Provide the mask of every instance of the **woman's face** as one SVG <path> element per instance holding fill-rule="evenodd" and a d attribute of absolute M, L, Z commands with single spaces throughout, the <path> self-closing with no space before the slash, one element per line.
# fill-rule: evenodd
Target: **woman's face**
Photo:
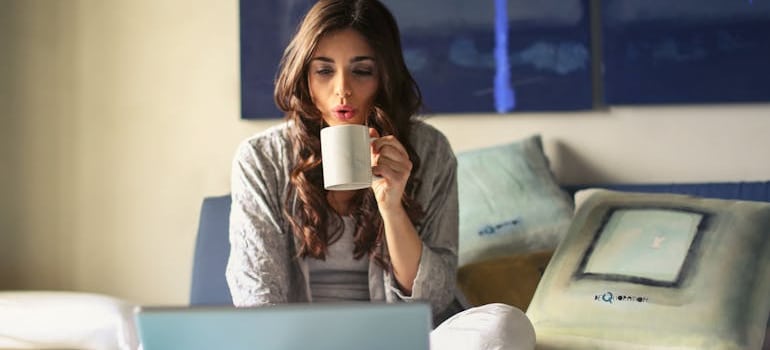
<path fill-rule="evenodd" d="M 312 57 L 308 72 L 308 83 L 311 97 L 317 109 L 321 111 L 323 120 L 329 125 L 352 124 L 365 124 L 368 116 L 371 112 L 379 84 L 379 73 L 377 69 L 374 52 L 364 37 L 354 29 L 345 29 L 329 33 L 322 37 Z"/>

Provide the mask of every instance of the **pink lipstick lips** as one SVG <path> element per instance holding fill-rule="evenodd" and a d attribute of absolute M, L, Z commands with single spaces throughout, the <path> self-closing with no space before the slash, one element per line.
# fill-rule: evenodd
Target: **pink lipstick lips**
<path fill-rule="evenodd" d="M 355 113 L 355 109 L 351 106 L 347 105 L 340 105 L 338 106 L 333 108 L 333 114 L 337 119 L 344 120 L 349 120 L 353 118 Z"/>

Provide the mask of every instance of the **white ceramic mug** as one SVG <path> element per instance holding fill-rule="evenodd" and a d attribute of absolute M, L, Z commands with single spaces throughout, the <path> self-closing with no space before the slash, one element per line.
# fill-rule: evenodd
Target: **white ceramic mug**
<path fill-rule="evenodd" d="M 326 127 L 321 130 L 321 146 L 324 186 L 328 190 L 353 190 L 371 187 L 372 179 L 370 143 L 375 138 L 370 138 L 368 125 L 346 124 Z"/>

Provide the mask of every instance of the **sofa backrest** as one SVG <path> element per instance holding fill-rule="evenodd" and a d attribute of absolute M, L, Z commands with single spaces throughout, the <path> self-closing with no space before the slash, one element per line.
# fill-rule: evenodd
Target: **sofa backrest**
<path fill-rule="evenodd" d="M 229 254 L 230 246 L 228 236 L 231 199 L 229 195 L 207 197 L 203 201 L 200 213 L 199 225 L 194 254 L 191 289 L 190 294 L 190 305 L 232 305 L 232 301 L 225 278 L 225 270 Z"/>

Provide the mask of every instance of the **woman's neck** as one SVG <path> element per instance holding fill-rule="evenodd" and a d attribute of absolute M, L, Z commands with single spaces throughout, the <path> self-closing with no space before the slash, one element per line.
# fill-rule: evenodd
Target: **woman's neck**
<path fill-rule="evenodd" d="M 349 215 L 351 212 L 351 202 L 357 191 L 353 190 L 348 191 L 328 191 L 326 198 L 328 203 L 332 208 L 336 212 L 340 215 Z"/>

